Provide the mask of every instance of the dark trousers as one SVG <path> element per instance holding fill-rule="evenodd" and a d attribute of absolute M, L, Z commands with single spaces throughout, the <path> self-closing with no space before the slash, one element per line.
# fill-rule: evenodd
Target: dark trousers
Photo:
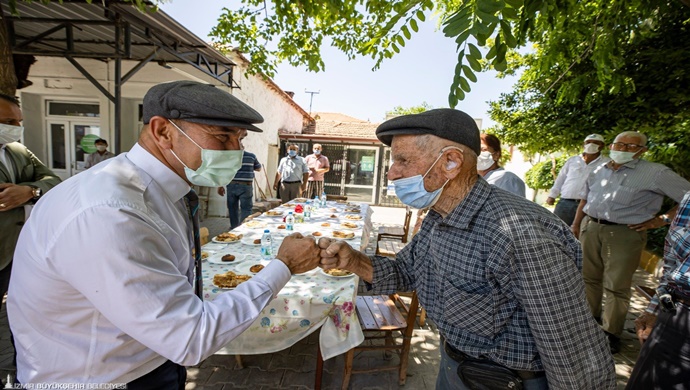
<path fill-rule="evenodd" d="M 643 345 L 641 351 L 630 378 L 625 389 L 635 390 L 670 389 L 690 389 L 690 309 L 686 306 L 679 306 L 676 315 L 664 312 L 660 313 L 655 326 L 647 341 Z"/>
<path fill-rule="evenodd" d="M 253 185 L 235 184 L 229 183 L 226 188 L 227 204 L 229 215 L 231 230 L 240 225 L 244 219 L 248 217 L 252 213 L 253 203 Z"/>
<path fill-rule="evenodd" d="M 563 220 L 568 226 L 572 225 L 577 209 L 579 205 L 580 201 L 575 199 L 560 199 L 556 206 L 554 210 L 554 214 Z"/>
<path fill-rule="evenodd" d="M 185 367 L 176 364 L 168 360 L 162 365 L 145 375 L 127 384 L 127 390 L 184 390 L 187 375 Z"/>

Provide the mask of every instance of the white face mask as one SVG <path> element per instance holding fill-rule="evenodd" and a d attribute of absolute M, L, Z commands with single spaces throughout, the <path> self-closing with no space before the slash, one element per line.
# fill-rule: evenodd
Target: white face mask
<path fill-rule="evenodd" d="M 17 126 L 5 124 L 0 124 L 0 145 L 6 144 L 18 141 L 22 138 L 24 130 L 24 126 Z"/>
<path fill-rule="evenodd" d="M 102 152 L 103 152 L 108 148 L 104 145 L 97 145 L 96 147 L 97 151 Z"/>
<path fill-rule="evenodd" d="M 584 153 L 587 154 L 595 154 L 599 152 L 600 150 L 600 146 L 594 143 L 589 143 L 584 145 Z"/>
<path fill-rule="evenodd" d="M 613 161 L 617 164 L 621 165 L 631 161 L 634 160 L 634 157 L 637 152 L 633 152 L 621 151 L 611 150 L 610 152 L 610 156 Z"/>
<path fill-rule="evenodd" d="M 485 151 L 480 153 L 480 154 L 477 158 L 477 170 L 479 171 L 483 171 L 488 169 L 493 165 L 495 161 L 494 160 L 491 152 Z"/>
<path fill-rule="evenodd" d="M 173 125 L 193 143 L 201 149 L 201 157 L 202 163 L 195 171 L 190 168 L 171 150 L 173 154 L 184 167 L 185 174 L 189 182 L 195 185 L 209 187 L 223 187 L 230 183 L 242 165 L 244 150 L 215 150 L 205 149 L 200 146 L 172 121 L 169 122 Z"/>

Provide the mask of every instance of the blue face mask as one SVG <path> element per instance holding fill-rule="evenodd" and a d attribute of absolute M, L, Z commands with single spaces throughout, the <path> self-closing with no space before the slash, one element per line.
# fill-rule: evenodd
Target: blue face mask
<path fill-rule="evenodd" d="M 291 157 L 295 157 L 297 155 L 297 151 L 293 150 L 289 150 L 288 153 L 289 156 Z"/>
<path fill-rule="evenodd" d="M 446 150 L 453 148 L 463 151 L 459 148 L 452 146 L 442 149 L 438 157 L 424 175 L 418 175 L 393 181 L 396 194 L 403 204 L 417 209 L 421 209 L 433 206 L 437 201 L 441 194 L 443 189 L 449 180 L 447 180 L 441 187 L 434 191 L 428 192 L 425 188 L 424 183 L 424 179 L 441 157 Z"/>

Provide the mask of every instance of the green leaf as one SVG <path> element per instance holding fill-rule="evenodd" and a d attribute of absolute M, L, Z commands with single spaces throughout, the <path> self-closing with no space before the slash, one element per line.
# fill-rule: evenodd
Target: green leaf
<path fill-rule="evenodd" d="M 466 65 L 462 65 L 462 69 L 465 76 L 468 79 L 474 83 L 478 82 L 477 81 L 477 77 L 476 76 L 470 67 Z"/>
<path fill-rule="evenodd" d="M 486 59 L 488 60 L 494 58 L 496 55 L 497 50 L 495 45 L 492 45 L 490 49 L 486 55 Z"/>
<path fill-rule="evenodd" d="M 504 0 L 505 2 L 513 8 L 515 9 L 519 9 L 523 4 L 523 0 Z"/>
<path fill-rule="evenodd" d="M 481 66 L 478 60 L 474 58 L 469 55 L 466 56 L 466 57 L 470 66 L 474 71 L 479 72 L 481 71 Z"/>
<path fill-rule="evenodd" d="M 482 57 L 482 55 L 480 51 L 474 44 L 470 43 L 468 43 L 469 50 L 469 54 L 472 56 L 477 59 L 481 59 Z"/>
<path fill-rule="evenodd" d="M 501 10 L 501 14 L 502 14 L 504 18 L 509 19 L 515 19 L 515 20 L 519 19 L 519 15 L 516 9 L 511 7 L 506 7 Z"/>
<path fill-rule="evenodd" d="M 401 52 L 400 51 L 400 50 L 397 45 L 398 44 L 393 43 L 395 44 L 392 44 L 392 49 L 397 53 Z"/>
<path fill-rule="evenodd" d="M 403 26 L 402 29 L 401 29 L 406 39 L 407 37 L 408 41 L 411 37 L 411 34 L 408 27 L 407 26 Z"/>
<path fill-rule="evenodd" d="M 517 45 L 517 41 L 512 33 L 510 24 L 507 22 L 501 19 L 500 23 L 502 32 L 503 32 L 504 41 L 505 41 L 507 46 L 511 48 L 515 48 Z"/>
<path fill-rule="evenodd" d="M 424 22 L 426 18 L 424 12 L 420 10 L 416 14 L 417 19 L 418 19 L 423 22 Z"/>
<path fill-rule="evenodd" d="M 460 77 L 459 80 L 460 88 L 465 91 L 468 92 L 472 91 L 468 82 L 464 77 Z"/>
<path fill-rule="evenodd" d="M 414 32 L 418 32 L 418 25 L 416 20 L 415 19 L 411 19 L 410 22 L 410 26 Z"/>
<path fill-rule="evenodd" d="M 457 106 L 458 102 L 458 100 L 456 96 L 455 95 L 455 89 L 452 89 L 448 97 L 449 106 L 450 108 L 454 108 Z"/>
<path fill-rule="evenodd" d="M 461 89 L 456 89 L 455 93 L 458 100 L 464 100 L 465 96 L 466 96 L 465 92 Z"/>
<path fill-rule="evenodd" d="M 507 68 L 507 63 L 504 59 L 504 61 L 495 61 L 493 64 L 494 69 L 497 71 L 502 72 L 506 70 Z"/>
<path fill-rule="evenodd" d="M 404 47 L 405 43 L 405 40 L 401 37 L 403 36 L 398 35 L 394 37 L 396 38 L 394 39 L 398 42 L 397 43 Z"/>
<path fill-rule="evenodd" d="M 476 9 L 475 14 L 476 16 L 488 24 L 493 23 L 497 23 L 499 20 L 497 16 L 493 14 L 487 13 Z"/>
<path fill-rule="evenodd" d="M 494 14 L 498 11 L 505 7 L 505 2 L 502 0 L 477 0 L 477 6 L 479 11 L 489 14 Z"/>

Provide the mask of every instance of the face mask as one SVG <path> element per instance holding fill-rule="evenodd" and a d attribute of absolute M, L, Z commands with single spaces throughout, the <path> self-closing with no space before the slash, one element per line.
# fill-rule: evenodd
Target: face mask
<path fill-rule="evenodd" d="M 613 161 L 617 164 L 624 164 L 633 160 L 634 160 L 634 156 L 637 152 L 631 152 L 621 151 L 611 150 L 610 152 L 610 156 Z"/>
<path fill-rule="evenodd" d="M 443 189 L 449 180 L 448 180 L 438 189 L 432 192 L 428 192 L 424 186 L 424 179 L 441 157 L 446 149 L 445 147 L 431 166 L 424 175 L 418 175 L 393 181 L 396 194 L 403 204 L 419 209 L 430 207 L 436 203 L 441 194 Z M 462 150 L 456 147 L 449 147 L 460 150 Z"/>
<path fill-rule="evenodd" d="M 209 187 L 224 187 L 232 181 L 242 164 L 243 154 L 243 150 L 212 150 L 202 148 L 174 123 L 175 122 L 169 121 L 195 145 L 201 149 L 201 156 L 202 164 L 195 170 L 190 169 L 171 149 L 173 154 L 184 167 L 185 174 L 189 182 L 195 185 Z"/>
<path fill-rule="evenodd" d="M 483 171 L 489 169 L 494 163 L 495 162 L 491 153 L 487 151 L 485 151 L 480 153 L 480 154 L 477 158 L 477 170 L 479 171 Z"/>
<path fill-rule="evenodd" d="M 105 151 L 107 147 L 103 145 L 97 145 L 96 147 L 97 151 L 102 152 L 104 152 Z"/>
<path fill-rule="evenodd" d="M 6 144 L 18 141 L 22 138 L 24 127 L 22 126 L 16 126 L 4 124 L 0 124 L 0 144 Z"/>
<path fill-rule="evenodd" d="M 288 154 L 291 157 L 295 157 L 297 154 L 298 153 L 294 150 L 290 150 L 289 149 Z"/>
<path fill-rule="evenodd" d="M 315 149 L 314 151 L 313 149 L 313 153 L 316 155 L 320 155 L 321 154 L 321 150 L 319 150 Z"/>
<path fill-rule="evenodd" d="M 584 153 L 587 154 L 595 154 L 599 152 L 599 145 L 593 143 L 589 143 L 584 145 Z"/>

